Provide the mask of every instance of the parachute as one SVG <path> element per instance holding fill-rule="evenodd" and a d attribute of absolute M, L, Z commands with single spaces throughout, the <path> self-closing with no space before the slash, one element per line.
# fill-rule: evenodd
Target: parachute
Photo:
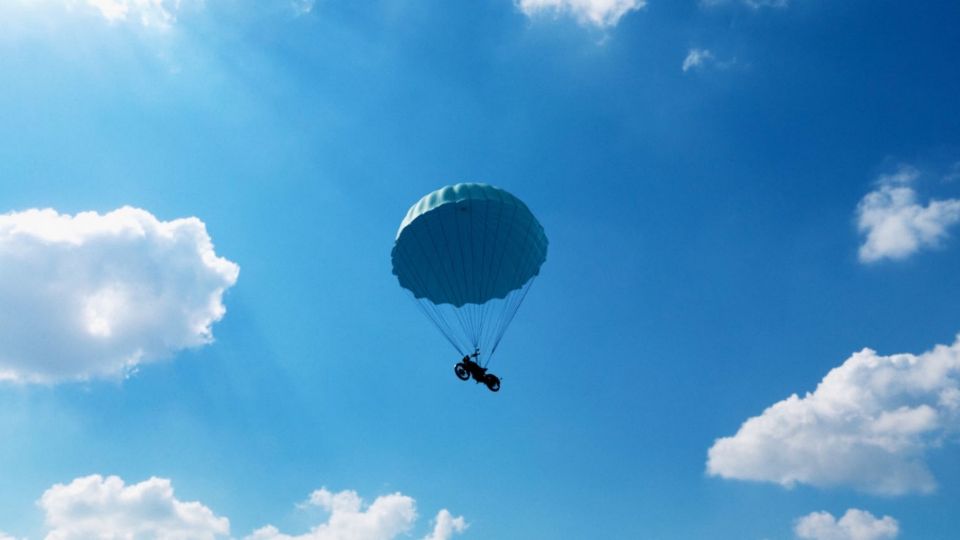
<path fill-rule="evenodd" d="M 392 252 L 393 272 L 402 287 L 410 291 L 425 314 L 460 353 L 466 355 L 480 350 L 489 361 L 545 261 L 548 242 L 542 226 L 524 203 L 506 191 L 493 186 L 477 183 L 461 183 L 442 188 L 425 196 L 410 208 L 400 225 Z"/>

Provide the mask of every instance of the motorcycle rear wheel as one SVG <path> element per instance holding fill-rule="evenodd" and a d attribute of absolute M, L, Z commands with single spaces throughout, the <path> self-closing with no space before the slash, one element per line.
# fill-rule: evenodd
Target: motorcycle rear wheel
<path fill-rule="evenodd" d="M 492 374 L 487 374 L 484 379 L 484 382 L 490 391 L 494 392 L 498 392 L 500 388 L 500 379 L 496 376 Z"/>

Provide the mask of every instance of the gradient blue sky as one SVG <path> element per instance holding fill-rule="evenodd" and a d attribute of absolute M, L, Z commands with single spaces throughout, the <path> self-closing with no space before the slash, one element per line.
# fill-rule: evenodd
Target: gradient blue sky
<path fill-rule="evenodd" d="M 800 517 L 825 510 L 838 518 L 852 507 L 897 520 L 900 539 L 960 538 L 959 416 L 945 417 L 917 454 L 936 480 L 933 492 L 875 493 L 851 483 L 782 485 L 707 474 L 707 452 L 718 438 L 733 436 L 745 421 L 794 393 L 802 397 L 859 349 L 916 354 L 953 342 L 959 329 L 960 243 L 949 219 L 937 240 L 899 257 L 867 262 L 857 255 L 867 233 L 857 229 L 861 199 L 896 183 L 888 177 L 903 171 L 919 206 L 960 199 L 959 3 L 898 1 L 670 2 L 653 0 L 601 25 L 565 10 L 526 11 L 512 1 L 190 1 L 157 3 L 172 19 L 141 21 L 137 2 L 112 20 L 92 2 L 4 2 L 0 10 L 0 212 L 50 207 L 64 214 L 136 206 L 164 221 L 193 216 L 203 221 L 219 255 L 239 265 L 240 277 L 222 298 L 227 314 L 213 326 L 214 343 L 179 350 L 123 380 L 0 385 L 0 532 L 36 540 L 49 532 L 37 501 L 50 486 L 94 474 L 118 476 L 131 485 L 154 476 L 170 480 L 180 501 L 198 501 L 229 521 L 235 539 L 269 523 L 297 535 L 326 518 L 297 507 L 314 489 L 354 490 L 367 500 L 398 491 L 415 499 L 420 516 L 411 534 L 420 539 L 442 507 L 469 523 L 463 539 L 791 539 Z M 539 218 L 551 242 L 546 264 L 499 350 L 494 368 L 505 380 L 497 395 L 454 379 L 455 354 L 391 276 L 389 255 L 396 229 L 408 207 L 426 192 L 459 180 L 493 183 L 522 198 Z M 701 63 L 683 61 L 699 50 Z"/>

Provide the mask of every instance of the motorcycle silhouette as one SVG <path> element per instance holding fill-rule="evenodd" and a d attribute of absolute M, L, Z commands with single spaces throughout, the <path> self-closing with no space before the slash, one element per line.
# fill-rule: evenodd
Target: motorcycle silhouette
<path fill-rule="evenodd" d="M 465 357 L 455 365 L 455 373 L 459 379 L 464 381 L 468 380 L 472 377 L 477 383 L 484 383 L 490 391 L 495 392 L 499 391 L 500 387 L 500 379 L 495 375 L 491 373 L 487 373 L 487 368 L 483 367 L 477 362 L 470 358 L 477 358 L 479 354 L 479 350 L 471 355 Z"/>

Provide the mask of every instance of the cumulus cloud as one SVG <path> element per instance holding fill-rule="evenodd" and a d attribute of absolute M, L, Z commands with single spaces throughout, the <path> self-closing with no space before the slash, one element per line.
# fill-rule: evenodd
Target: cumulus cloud
<path fill-rule="evenodd" d="M 106 540 L 147 538 L 157 540 L 214 540 L 229 535 L 229 520 L 217 516 L 208 508 L 198 502 L 182 502 L 175 498 L 170 480 L 154 478 L 128 486 L 117 476 L 105 477 L 94 475 L 76 479 L 67 485 L 57 484 L 46 491 L 37 503 L 45 513 L 47 532 L 45 540 Z"/>
<path fill-rule="evenodd" d="M 456 533 L 462 533 L 467 527 L 467 523 L 463 517 L 454 517 L 447 509 L 442 509 L 437 515 L 434 521 L 434 528 L 431 534 L 424 538 L 424 540 L 449 540 Z"/>
<path fill-rule="evenodd" d="M 563 13 L 573 15 L 582 24 L 592 25 L 603 28 L 615 26 L 624 15 L 631 11 L 639 10 L 646 5 L 646 0 L 516 0 L 516 4 L 523 13 L 530 17 L 540 14 L 547 13 L 559 14 Z"/>
<path fill-rule="evenodd" d="M 212 325 L 226 314 L 221 296 L 237 281 L 239 266 L 216 255 L 204 223 L 195 217 L 162 222 L 145 210 L 126 207 L 102 215 L 91 211 L 68 216 L 49 209 L 0 214 L 0 380 L 41 383 L 123 377 L 141 364 L 170 356 L 178 350 L 212 342 Z"/>
<path fill-rule="evenodd" d="M 177 499 L 170 480 L 154 477 L 137 484 L 126 485 L 120 477 L 92 475 L 75 479 L 68 484 L 56 484 L 44 492 L 37 504 L 44 513 L 47 532 L 44 540 L 130 540 L 139 539 L 162 540 L 226 540 L 230 537 L 230 522 L 200 502 L 185 502 Z M 391 540 L 401 537 L 408 537 L 418 518 L 415 499 L 398 492 L 378 497 L 368 506 L 355 491 L 347 490 L 335 493 L 322 488 L 313 492 L 307 501 L 297 506 L 318 508 L 328 513 L 327 521 L 311 528 L 309 532 L 299 535 L 284 534 L 272 525 L 253 531 L 245 540 Z M 432 531 L 421 540 L 448 540 L 467 529 L 468 525 L 463 518 L 443 509 L 434 517 Z M 0 540 L 16 540 L 15 538 L 0 532 Z"/>
<path fill-rule="evenodd" d="M 305 505 L 321 508 L 330 513 L 327 521 L 311 528 L 309 532 L 295 536 L 282 533 L 271 524 L 258 530 L 244 540 L 391 540 L 410 531 L 417 519 L 415 500 L 408 496 L 398 493 L 377 497 L 368 507 L 355 491 L 348 490 L 334 493 L 323 488 L 313 492 Z M 434 531 L 423 540 L 449 540 L 453 534 L 465 530 L 467 525 L 462 517 L 453 517 L 445 508 L 436 515 Z"/>
<path fill-rule="evenodd" d="M 707 49 L 693 48 L 689 50 L 682 64 L 682 71 L 686 72 L 692 69 L 696 69 L 704 67 L 710 61 L 714 60 L 714 56 L 712 52 Z"/>
<path fill-rule="evenodd" d="M 920 174 L 917 169 L 905 165 L 893 174 L 881 176 L 877 183 L 877 189 L 867 194 L 860 202 L 857 208 L 857 228 L 866 237 L 859 249 L 860 262 L 868 263 L 886 259 L 903 259 L 924 248 L 937 247 L 947 238 L 949 228 L 960 220 L 960 199 L 932 200 L 925 206 L 917 203 L 917 195 L 912 185 Z"/>
<path fill-rule="evenodd" d="M 896 538 L 899 533 L 898 522 L 888 515 L 878 519 L 868 512 L 856 509 L 849 509 L 838 521 L 832 514 L 825 512 L 814 512 L 797 520 L 794 530 L 797 537 L 802 539 L 817 540 L 888 540 Z"/>
<path fill-rule="evenodd" d="M 826 375 L 813 392 L 799 398 L 796 394 L 771 406 L 760 415 L 746 420 L 734 436 L 717 439 L 708 452 L 707 471 L 710 475 L 731 479 L 773 482 L 789 487 L 799 483 L 822 487 L 845 486 L 871 493 L 892 495 L 934 491 L 936 483 L 924 460 L 926 452 L 955 436 L 960 426 L 960 341 L 959 337 L 951 346 L 939 345 L 919 355 L 907 353 L 883 356 L 868 348 L 856 353 Z"/>

